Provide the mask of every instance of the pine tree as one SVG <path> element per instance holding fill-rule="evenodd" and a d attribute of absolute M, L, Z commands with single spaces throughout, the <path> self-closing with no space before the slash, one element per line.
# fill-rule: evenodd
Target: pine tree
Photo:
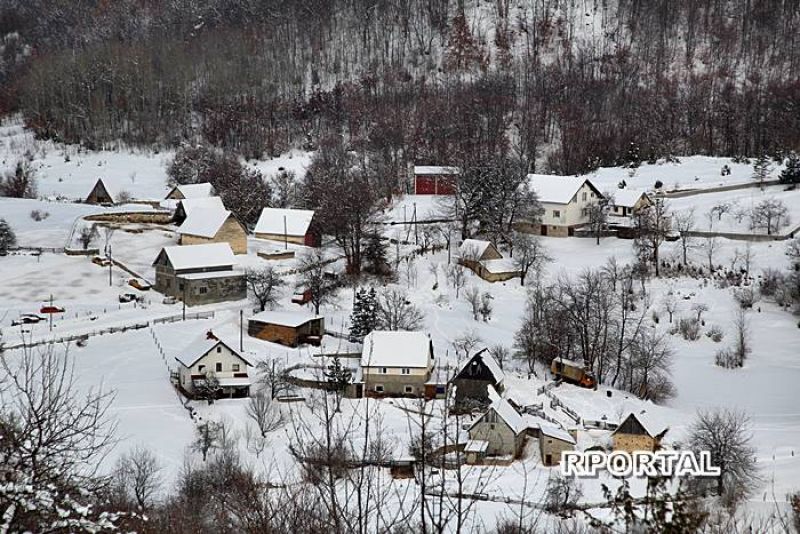
<path fill-rule="evenodd" d="M 376 274 L 384 274 L 387 266 L 387 244 L 383 242 L 379 233 L 375 232 L 368 236 L 363 254 L 368 263 L 369 272 Z"/>
<path fill-rule="evenodd" d="M 328 365 L 327 370 L 324 374 L 331 390 L 336 393 L 336 412 L 340 411 L 341 398 L 352 379 L 352 374 L 350 370 L 342 365 L 338 354 L 334 354 L 331 363 Z"/>
<path fill-rule="evenodd" d="M 0 219 L 0 255 L 6 255 L 9 249 L 16 245 L 16 237 L 10 226 L 5 219 Z"/>
<path fill-rule="evenodd" d="M 355 294 L 353 309 L 350 318 L 350 329 L 348 338 L 350 342 L 361 342 L 366 334 L 364 331 L 364 301 L 366 292 L 363 288 L 358 290 Z"/>
<path fill-rule="evenodd" d="M 787 184 L 796 184 L 800 183 L 800 157 L 796 152 L 790 153 L 786 162 L 786 166 L 780 175 L 780 182 Z"/>
<path fill-rule="evenodd" d="M 768 156 L 764 155 L 758 157 L 753 165 L 753 179 L 757 181 L 763 190 L 765 180 L 766 181 L 773 169 L 772 165 Z"/>

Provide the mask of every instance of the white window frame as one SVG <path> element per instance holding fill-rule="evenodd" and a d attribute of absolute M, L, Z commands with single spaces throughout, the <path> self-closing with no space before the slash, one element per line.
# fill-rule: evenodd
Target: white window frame
<path fill-rule="evenodd" d="M 402 368 L 402 374 L 406 375 L 410 375 L 410 368 Z"/>
<path fill-rule="evenodd" d="M 380 372 L 382 373 L 380 374 L 387 374 L 387 369 L 386 367 L 382 367 Z"/>
<path fill-rule="evenodd" d="M 414 387 L 410 385 L 405 385 L 404 388 L 404 392 L 409 394 L 413 394 L 414 392 Z"/>
<path fill-rule="evenodd" d="M 376 384 L 374 387 L 374 391 L 378 393 L 382 393 L 386 390 L 385 389 L 383 384 Z"/>
<path fill-rule="evenodd" d="M 232 364 L 232 371 L 235 372 L 239 372 L 240 370 L 240 364 Z"/>
<path fill-rule="evenodd" d="M 553 210 L 553 218 L 560 219 L 561 215 L 560 214 L 560 210 Z"/>

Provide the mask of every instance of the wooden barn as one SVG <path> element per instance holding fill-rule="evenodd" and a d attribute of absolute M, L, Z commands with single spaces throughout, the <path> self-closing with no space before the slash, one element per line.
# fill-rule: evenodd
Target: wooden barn
<path fill-rule="evenodd" d="M 493 244 L 488 241 L 473 239 L 464 239 L 458 250 L 458 262 L 471 270 L 484 280 L 491 282 L 505 281 L 520 276 L 521 272 L 512 259 L 504 258 Z"/>
<path fill-rule="evenodd" d="M 188 184 L 178 185 L 172 188 L 165 198 L 165 200 L 180 200 L 204 198 L 215 196 L 215 192 L 213 186 L 209 183 L 198 183 L 194 184 Z"/>
<path fill-rule="evenodd" d="M 617 428 L 612 434 L 613 442 L 613 449 L 630 452 L 639 451 L 654 451 L 660 448 L 661 440 L 668 430 L 665 426 L 651 420 L 648 416 L 643 413 L 636 414 L 630 413 Z"/>
<path fill-rule="evenodd" d="M 166 295 L 174 297 L 185 302 L 188 306 L 245 299 L 247 295 L 246 280 L 243 272 L 233 270 L 236 263 L 231 246 L 226 243 L 214 243 L 197 245 L 163 247 L 153 263 L 156 272 L 154 289 Z"/>
<path fill-rule="evenodd" d="M 488 391 L 488 387 L 492 387 L 500 393 L 503 389 L 504 373 L 486 348 L 477 353 L 465 363 L 450 382 L 455 388 L 455 404 L 458 409 L 466 411 L 476 408 L 485 408 L 491 402 Z"/>
<path fill-rule="evenodd" d="M 111 185 L 108 180 L 100 178 L 96 182 L 92 189 L 87 196 L 84 202 L 88 204 L 95 204 L 108 205 L 115 204 L 119 198 L 119 193 L 114 186 Z"/>
<path fill-rule="evenodd" d="M 419 195 L 453 195 L 456 189 L 458 176 L 461 172 L 457 167 L 437 166 L 416 166 L 413 168 L 414 190 L 414 194 Z"/>
<path fill-rule="evenodd" d="M 321 233 L 314 221 L 314 210 L 309 210 L 274 208 L 264 208 L 255 227 L 254 233 L 256 238 L 282 242 L 286 244 L 290 243 L 312 247 L 318 247 L 321 243 Z"/>
<path fill-rule="evenodd" d="M 324 335 L 324 317 L 303 312 L 283 311 L 263 311 L 249 318 L 248 323 L 248 335 L 260 339 L 293 347 L 303 344 L 319 345 Z"/>
<path fill-rule="evenodd" d="M 181 225 L 194 210 L 211 209 L 224 210 L 226 209 L 220 197 L 213 196 L 202 198 L 192 198 L 178 201 L 173 218 L 176 225 Z"/>
<path fill-rule="evenodd" d="M 192 211 L 178 230 L 180 245 L 190 245 L 214 243 L 228 243 L 235 254 L 247 254 L 247 233 L 244 226 L 230 211 L 217 208 L 200 208 Z"/>

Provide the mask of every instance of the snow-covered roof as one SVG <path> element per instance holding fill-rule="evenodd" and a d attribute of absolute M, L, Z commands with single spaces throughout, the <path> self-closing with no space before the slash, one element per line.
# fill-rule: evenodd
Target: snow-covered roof
<path fill-rule="evenodd" d="M 206 354 L 213 349 L 220 343 L 227 347 L 233 354 L 243 360 L 248 365 L 253 365 L 246 359 L 230 344 L 220 339 L 208 332 L 196 339 L 183 349 L 175 359 L 186 367 L 191 367 Z"/>
<path fill-rule="evenodd" d="M 457 167 L 447 166 L 414 166 L 414 175 L 448 175 L 459 174 L 461 170 Z"/>
<path fill-rule="evenodd" d="M 614 205 L 624 207 L 633 208 L 642 196 L 647 196 L 645 192 L 626 189 L 619 189 L 614 191 L 613 195 L 614 199 Z"/>
<path fill-rule="evenodd" d="M 488 450 L 489 442 L 484 440 L 470 440 L 465 443 L 464 452 L 467 453 L 483 453 Z"/>
<path fill-rule="evenodd" d="M 279 310 L 273 311 L 267 310 L 254 315 L 248 320 L 259 322 L 279 325 L 291 327 L 297 327 L 312 320 L 322 318 L 321 316 L 301 311 L 295 311 Z"/>
<path fill-rule="evenodd" d="M 469 257 L 480 258 L 485 253 L 488 248 L 492 246 L 491 242 L 483 240 L 471 239 L 465 239 L 459 247 L 458 252 L 460 257 Z"/>
<path fill-rule="evenodd" d="M 213 238 L 231 215 L 230 211 L 216 207 L 214 208 L 198 208 L 192 210 L 178 230 L 178 234 L 204 237 L 209 238 Z"/>
<path fill-rule="evenodd" d="M 521 416 L 505 398 L 498 398 L 493 401 L 486 412 L 493 411 L 510 427 L 515 434 L 518 434 L 524 431 L 526 427 L 525 421 Z M 472 424 L 473 427 L 487 415 L 484 414 Z"/>
<path fill-rule="evenodd" d="M 197 183 L 195 184 L 188 184 L 178 185 L 167 195 L 171 194 L 175 190 L 180 192 L 184 199 L 195 199 L 212 197 L 214 193 L 213 186 L 209 183 Z"/>
<path fill-rule="evenodd" d="M 520 271 L 519 267 L 515 264 L 514 260 L 509 258 L 502 258 L 500 259 L 495 259 L 483 260 L 479 263 L 490 273 L 496 274 L 503 273 L 519 273 Z"/>
<path fill-rule="evenodd" d="M 497 362 L 491 355 L 487 349 L 483 349 L 470 358 L 464 363 L 456 374 L 457 377 L 474 359 L 479 358 L 488 369 L 495 379 L 498 384 L 502 383 L 505 378 L 505 375 Z"/>
<path fill-rule="evenodd" d="M 225 210 L 225 207 L 220 197 L 216 196 L 200 198 L 190 198 L 179 201 L 179 203 L 183 208 L 183 210 L 187 217 L 195 210 L 204 209 L 210 209 Z"/>
<path fill-rule="evenodd" d="M 170 246 L 162 248 L 162 252 L 167 255 L 170 263 L 175 270 L 189 269 L 209 267 L 223 267 L 232 266 L 236 263 L 231 246 L 227 243 L 213 243 L 207 244 L 181 246 Z"/>
<path fill-rule="evenodd" d="M 394 331 L 373 331 L 364 338 L 361 361 L 361 367 L 396 367 L 427 368 L 430 361 L 430 339 L 427 334 L 420 332 Z"/>
<path fill-rule="evenodd" d="M 118 199 L 119 193 L 123 190 L 114 183 L 113 181 L 105 178 L 99 178 L 93 185 L 89 193 L 90 195 L 101 182 L 105 190 L 115 203 Z"/>
<path fill-rule="evenodd" d="M 624 423 L 629 417 L 635 417 L 641 424 L 646 432 L 652 437 L 656 437 L 664 433 L 668 430 L 668 426 L 649 413 L 642 409 L 641 411 L 636 413 L 632 412 L 625 416 L 621 421 L 617 429 L 613 434 L 617 433 Z"/>
<path fill-rule="evenodd" d="M 264 208 L 255 227 L 255 233 L 284 235 L 284 231 L 289 236 L 305 236 L 314 216 L 314 210 L 289 209 L 279 208 Z"/>
<path fill-rule="evenodd" d="M 562 441 L 575 445 L 576 443 L 575 439 L 566 431 L 562 429 L 549 425 L 540 424 L 539 427 L 541 434 Z"/>
<path fill-rule="evenodd" d="M 558 357 L 553 360 L 562 364 L 583 369 L 586 367 L 583 361 L 574 360 Z"/>
<path fill-rule="evenodd" d="M 536 193 L 540 202 L 546 203 L 567 204 L 575 195 L 583 185 L 584 183 L 589 182 L 595 190 L 597 190 L 586 177 L 561 176 L 551 175 L 529 174 L 527 177 L 529 185 Z"/>

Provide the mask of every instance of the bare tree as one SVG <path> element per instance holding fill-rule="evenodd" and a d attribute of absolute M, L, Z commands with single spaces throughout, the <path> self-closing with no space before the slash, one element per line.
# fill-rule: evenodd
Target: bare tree
<path fill-rule="evenodd" d="M 93 241 L 97 238 L 98 234 L 95 224 L 91 224 L 82 227 L 78 235 L 78 239 L 82 246 L 83 250 L 87 250 Z"/>
<path fill-rule="evenodd" d="M 4 178 L 0 178 L 0 196 L 18 198 L 36 198 L 37 193 L 36 176 L 35 170 L 30 165 L 27 161 L 22 160 L 17 162 L 14 171 L 6 173 Z"/>
<path fill-rule="evenodd" d="M 126 498 L 134 501 L 140 510 L 147 510 L 151 508 L 162 483 L 161 472 L 157 457 L 148 449 L 141 447 L 137 447 L 124 455 L 118 460 L 115 472 L 117 491 L 123 494 Z"/>
<path fill-rule="evenodd" d="M 670 375 L 673 356 L 673 352 L 665 335 L 656 333 L 648 329 L 641 330 L 630 348 L 631 380 L 627 388 L 641 398 L 655 402 L 662 402 L 675 396 L 675 389 L 671 382 Z"/>
<path fill-rule="evenodd" d="M 470 286 L 464 293 L 465 300 L 468 302 L 471 307 L 471 311 L 473 320 L 477 321 L 480 319 L 481 301 L 481 295 L 480 291 L 477 286 Z"/>
<path fill-rule="evenodd" d="M 669 216 L 667 204 L 661 199 L 657 198 L 654 204 L 638 211 L 634 219 L 637 235 L 634 244 L 642 257 L 646 257 L 654 266 L 656 276 L 660 276 L 660 261 L 659 254 L 661 245 L 666 239 L 669 229 Z"/>
<path fill-rule="evenodd" d="M 453 340 L 452 345 L 457 358 L 460 361 L 468 358 L 471 352 L 483 341 L 477 332 L 473 330 L 468 330 Z"/>
<path fill-rule="evenodd" d="M 780 199 L 770 198 L 762 201 L 752 208 L 750 214 L 751 228 L 766 230 L 767 235 L 771 235 L 789 225 L 790 219 L 788 208 Z"/>
<path fill-rule="evenodd" d="M 693 207 L 690 210 L 680 211 L 674 214 L 673 219 L 674 229 L 679 233 L 681 242 L 682 258 L 683 265 L 686 266 L 687 262 L 688 251 L 693 247 L 693 239 L 690 233 L 694 230 L 695 222 L 695 211 Z"/>
<path fill-rule="evenodd" d="M 750 328 L 746 310 L 741 307 L 737 308 L 734 320 L 734 332 L 733 345 L 725 349 L 719 350 L 715 356 L 715 363 L 721 367 L 730 368 L 739 368 L 743 366 L 745 361 L 752 350 L 750 342 Z"/>
<path fill-rule="evenodd" d="M 260 361 L 257 366 L 259 379 L 259 383 L 263 385 L 269 393 L 270 398 L 274 399 L 283 394 L 291 390 L 291 385 L 287 382 L 285 371 L 277 359 L 274 358 L 267 361 Z"/>
<path fill-rule="evenodd" d="M 540 238 L 536 236 L 517 232 L 514 236 L 513 243 L 514 252 L 513 261 L 515 266 L 521 273 L 520 277 L 521 285 L 525 286 L 525 281 L 531 269 L 538 280 L 544 265 L 552 261 L 552 257 L 548 253 L 544 244 Z"/>
<path fill-rule="evenodd" d="M 264 311 L 268 307 L 272 308 L 276 305 L 280 295 L 280 288 L 284 286 L 285 282 L 281 276 L 272 265 L 268 265 L 258 268 L 249 268 L 245 270 L 245 277 L 251 298 L 258 307 L 260 311 Z"/>
<path fill-rule="evenodd" d="M 207 461 L 209 453 L 220 446 L 223 428 L 223 424 L 213 421 L 205 421 L 196 427 L 196 433 L 195 440 L 192 445 L 192 449 L 202 454 L 203 462 Z"/>
<path fill-rule="evenodd" d="M 613 203 L 613 198 L 607 192 L 599 201 L 591 203 L 586 209 L 588 213 L 589 223 L 589 227 L 596 240 L 596 244 L 599 246 L 603 231 L 607 229 L 608 225 L 609 210 Z"/>
<path fill-rule="evenodd" d="M 705 254 L 709 271 L 709 274 L 712 274 L 715 268 L 714 263 L 715 254 L 716 254 L 721 245 L 719 238 L 715 237 L 710 237 L 705 240 L 703 247 Z"/>
<path fill-rule="evenodd" d="M 493 345 L 489 348 L 489 352 L 498 364 L 502 370 L 510 358 L 511 354 L 510 348 L 502 344 L 498 343 Z"/>
<path fill-rule="evenodd" d="M 675 296 L 673 291 L 671 290 L 662 298 L 662 306 L 664 310 L 668 314 L 670 325 L 673 321 L 673 317 L 678 308 L 678 300 Z"/>
<path fill-rule="evenodd" d="M 377 302 L 377 318 L 380 329 L 393 331 L 402 330 L 411 331 L 421 329 L 424 323 L 424 313 L 409 300 L 407 294 L 399 289 L 386 289 L 380 293 Z"/>
<path fill-rule="evenodd" d="M 275 403 L 272 397 L 263 390 L 260 390 L 249 398 L 245 411 L 246 415 L 254 422 L 262 438 L 266 438 L 268 434 L 282 427 L 285 421 L 279 405 Z"/>
<path fill-rule="evenodd" d="M 711 463 L 720 469 L 720 473 L 715 482 L 715 493 L 723 498 L 728 505 L 733 505 L 755 491 L 756 485 L 760 480 L 755 462 L 755 450 L 751 443 L 752 439 L 750 419 L 745 413 L 727 408 L 718 408 L 713 410 L 699 411 L 689 431 L 689 445 L 693 451 L 709 451 L 711 455 Z"/>
<path fill-rule="evenodd" d="M 326 262 L 322 252 L 318 249 L 315 249 L 301 257 L 299 263 L 298 288 L 303 291 L 308 291 L 310 294 L 310 300 L 314 308 L 315 314 L 319 314 L 321 305 L 334 302 L 334 299 L 337 288 L 335 282 L 328 277 L 325 272 Z"/>
<path fill-rule="evenodd" d="M 466 273 L 464 268 L 462 265 L 455 263 L 448 266 L 446 271 L 448 279 L 456 291 L 456 298 L 458 298 L 460 291 L 464 286 L 466 282 Z"/>
<path fill-rule="evenodd" d="M 296 175 L 293 171 L 279 170 L 279 172 L 272 176 L 270 181 L 272 192 L 272 206 L 278 208 L 290 208 L 296 205 L 298 196 Z"/>

